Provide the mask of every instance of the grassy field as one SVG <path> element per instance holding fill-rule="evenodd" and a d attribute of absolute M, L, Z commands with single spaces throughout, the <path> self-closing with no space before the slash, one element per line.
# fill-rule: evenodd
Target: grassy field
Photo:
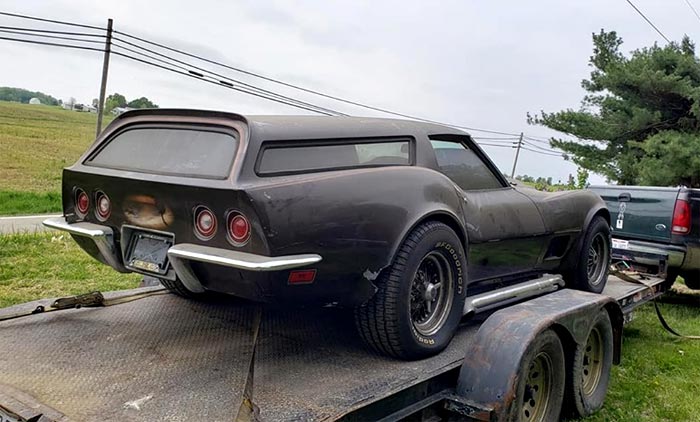
<path fill-rule="evenodd" d="M 60 188 L 62 168 L 74 163 L 94 140 L 96 119 L 96 114 L 64 110 L 59 107 L 23 104 L 0 101 L 0 215 L 11 215 L 61 211 Z M 107 116 L 105 125 L 112 118 Z"/>
<path fill-rule="evenodd" d="M 134 274 L 125 275 L 117 272 L 93 259 L 80 249 L 70 236 L 64 236 L 54 233 L 0 235 L 0 307 L 3 307 L 42 298 L 84 293 L 94 290 L 106 291 L 133 288 L 138 285 L 142 277 Z"/>

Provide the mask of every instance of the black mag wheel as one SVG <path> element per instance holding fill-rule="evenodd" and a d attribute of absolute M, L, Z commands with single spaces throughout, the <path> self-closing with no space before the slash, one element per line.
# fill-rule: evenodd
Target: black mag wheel
<path fill-rule="evenodd" d="M 448 260 L 442 252 L 432 251 L 423 258 L 413 279 L 411 290 L 410 306 L 411 318 L 414 328 L 423 336 L 432 336 L 443 327 L 450 313 L 454 299 L 454 275 Z"/>
<path fill-rule="evenodd" d="M 446 224 L 435 221 L 428 221 L 415 227 L 400 246 L 391 265 L 382 271 L 374 283 L 377 289 L 375 295 L 366 303 L 355 308 L 355 322 L 360 335 L 367 345 L 379 353 L 403 359 L 419 359 L 433 355 L 444 349 L 450 342 L 461 320 L 466 294 L 466 260 L 463 246 L 457 234 Z"/>
<path fill-rule="evenodd" d="M 567 286 L 581 290 L 596 293 L 601 293 L 606 286 L 611 256 L 611 233 L 609 224 L 603 217 L 597 216 L 590 223 L 585 234 L 578 254 L 575 258 L 575 266 L 563 274 L 567 282 Z"/>
<path fill-rule="evenodd" d="M 603 233 L 598 231 L 594 236 L 588 249 L 588 253 L 586 269 L 588 281 L 591 286 L 597 286 L 605 281 L 607 274 L 607 267 L 609 263 L 610 251 L 609 238 Z"/>

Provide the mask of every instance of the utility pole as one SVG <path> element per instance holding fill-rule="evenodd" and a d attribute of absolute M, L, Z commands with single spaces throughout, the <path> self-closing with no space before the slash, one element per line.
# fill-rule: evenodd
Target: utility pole
<path fill-rule="evenodd" d="M 107 24 L 107 32 L 105 46 L 100 93 L 98 107 L 98 112 L 96 130 L 96 137 L 98 137 L 101 131 L 102 127 L 103 114 L 105 103 L 106 86 L 107 82 L 109 64 L 111 51 L 112 33 L 113 21 L 110 17 Z"/>
<path fill-rule="evenodd" d="M 511 174 L 511 178 L 515 177 L 516 168 L 520 150 L 522 145 L 523 139 L 523 132 L 521 132 L 516 148 L 516 153 Z"/>

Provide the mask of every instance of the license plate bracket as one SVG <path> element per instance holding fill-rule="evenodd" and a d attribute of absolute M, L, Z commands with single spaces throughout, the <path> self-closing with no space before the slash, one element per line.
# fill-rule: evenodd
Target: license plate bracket
<path fill-rule="evenodd" d="M 165 235 L 138 231 L 132 234 L 125 262 L 125 266 L 130 269 L 141 272 L 160 275 L 164 275 L 168 272 L 169 262 L 167 251 L 173 244 L 173 237 Z"/>

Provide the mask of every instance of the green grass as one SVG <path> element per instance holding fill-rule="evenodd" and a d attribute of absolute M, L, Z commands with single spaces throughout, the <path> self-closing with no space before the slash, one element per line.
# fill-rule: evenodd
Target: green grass
<path fill-rule="evenodd" d="M 61 198 L 61 194 L 57 192 L 48 192 L 44 193 L 9 191 L 0 191 L 0 215 L 12 215 L 35 214 L 60 212 L 62 209 Z"/>
<path fill-rule="evenodd" d="M 661 326 L 654 312 L 652 304 L 642 306 L 635 314 L 636 319 L 624 329 L 622 356 L 622 364 L 613 368 L 611 382 L 604 407 L 600 412 L 585 420 L 586 422 L 631 421 L 700 421 L 700 413 L 698 409 L 700 393 L 700 341 L 678 339 L 666 332 Z M 700 335 L 700 296 L 685 296 L 685 304 L 661 304 L 662 313 L 672 327 L 682 333 Z"/>
<path fill-rule="evenodd" d="M 96 114 L 63 110 L 62 108 L 43 105 L 32 105 L 0 101 L 0 215 L 45 212 L 40 210 L 56 211 L 56 201 L 51 204 L 46 200 L 48 194 L 60 196 L 62 169 L 73 164 L 95 139 Z M 10 194 L 16 192 L 39 194 L 35 197 Z M 105 116 L 106 124 L 111 120 L 111 116 Z"/>
<path fill-rule="evenodd" d="M 137 287 L 142 277 L 135 274 L 122 274 L 95 260 L 80 249 L 70 236 L 66 236 L 55 233 L 39 233 L 35 234 L 0 235 L 0 308 L 42 298 L 79 294 L 95 290 L 105 291 L 126 289 Z"/>

